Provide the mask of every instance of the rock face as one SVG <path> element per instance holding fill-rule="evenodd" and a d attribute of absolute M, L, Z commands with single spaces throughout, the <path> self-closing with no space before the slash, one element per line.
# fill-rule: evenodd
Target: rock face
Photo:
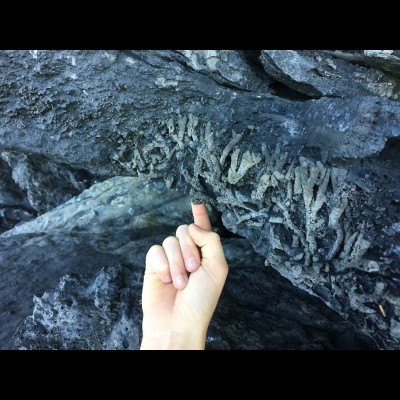
<path fill-rule="evenodd" d="M 21 276 L 22 262 L 29 254 L 36 253 L 37 258 L 44 258 L 37 250 L 37 244 L 25 240 L 19 253 L 20 259 L 13 259 L 13 265 L 18 268 L 15 274 L 22 277 L 21 287 L 28 283 L 28 290 L 20 291 L 20 297 L 30 291 L 30 297 L 23 303 L 27 305 L 25 312 L 33 308 L 33 313 L 24 320 L 21 312 L 15 320 L 14 326 L 20 325 L 14 338 L 10 338 L 10 346 L 25 349 L 138 349 L 140 345 L 142 316 L 140 299 L 143 278 L 145 253 L 152 244 L 159 243 L 167 236 L 174 233 L 176 227 L 190 220 L 190 200 L 187 196 L 171 190 L 160 184 L 142 184 L 137 178 L 117 177 L 96 185 L 65 204 L 31 222 L 20 225 L 2 236 L 3 259 L 8 258 L 14 246 L 7 247 L 6 238 L 20 239 L 39 235 L 41 242 L 49 243 L 57 231 L 59 237 L 51 254 L 51 262 L 43 263 L 35 273 L 34 287 L 28 282 L 33 276 Z M 354 328 L 319 300 L 298 289 L 272 269 L 263 267 L 264 258 L 256 253 L 248 241 L 237 237 L 223 238 L 224 249 L 230 268 L 229 278 L 207 336 L 207 349 L 268 349 L 287 348 L 300 349 L 369 348 L 375 346 L 372 342 L 356 332 Z M 80 265 L 82 243 L 86 246 L 93 262 L 89 267 L 87 259 Z M 54 282 L 61 271 L 55 267 L 61 264 L 63 272 L 70 272 L 60 278 L 58 285 Z M 121 263 L 107 265 L 113 258 Z M 65 258 L 67 252 L 79 255 Z M 219 227 L 214 213 L 214 224 Z M 37 294 L 31 303 L 33 293 Z M 93 224 L 93 213 L 96 219 Z"/>
<path fill-rule="evenodd" d="M 400 149 L 400 104 L 398 100 L 400 60 L 396 51 L 343 52 L 339 51 L 266 51 L 92 51 L 0 51 L 0 95 L 2 111 L 0 118 L 0 148 L 2 152 L 2 184 L 8 194 L 0 198 L 4 230 L 18 222 L 28 221 L 1 235 L 4 253 L 18 259 L 22 247 L 15 249 L 26 241 L 43 254 L 34 261 L 43 266 L 57 253 L 56 247 L 69 235 L 75 237 L 70 218 L 80 220 L 79 207 L 64 203 L 65 216 L 35 216 L 63 203 L 96 181 L 118 175 L 134 175 L 146 181 L 165 181 L 167 187 L 188 193 L 194 200 L 205 201 L 221 214 L 226 229 L 246 238 L 264 259 L 261 271 L 273 268 L 299 288 L 317 297 L 370 338 L 378 348 L 397 348 L 400 343 L 399 257 L 400 253 L 400 174 L 397 161 Z M 94 199 L 92 216 L 85 214 L 88 240 L 77 253 L 76 264 L 86 268 L 92 254 L 112 248 L 119 239 L 98 223 Z M 102 267 L 123 263 L 125 248 L 119 248 L 104 258 Z M 62 261 L 52 267 L 60 273 L 45 290 L 52 290 L 61 276 L 71 272 Z M 41 307 L 49 308 L 57 295 L 48 294 Z M 76 292 L 91 283 L 77 279 Z M 47 227 L 51 230 L 40 240 L 37 231 Z M 12 259 L 8 258 L 1 267 L 10 272 Z M 121 221 L 113 220 L 119 230 L 127 214 L 120 214 Z M 93 233 L 103 237 L 102 241 L 89 242 Z M 146 234 L 154 233 L 155 225 L 150 224 Z M 130 243 L 138 243 L 138 237 L 133 235 Z M 4 313 L 3 321 L 9 321 L 11 317 Z"/>
<path fill-rule="evenodd" d="M 15 182 L 12 178 L 12 171 L 4 160 L 0 159 L 0 232 L 2 232 L 13 227 L 16 223 L 34 218 L 37 214 L 35 209 L 33 209 L 28 199 L 26 194 Z"/>
<path fill-rule="evenodd" d="M 307 51 L 263 50 L 260 59 L 268 75 L 290 88 L 312 98 L 331 97 L 343 97 L 361 95 L 366 95 L 373 93 L 379 96 L 384 96 L 394 99 L 398 99 L 398 79 L 394 76 L 385 74 L 379 70 L 349 63 L 337 57 L 342 53 Z M 363 58 L 369 60 L 369 52 Z M 397 59 L 397 69 L 399 66 L 399 59 Z M 384 61 L 381 66 L 387 65 Z M 326 57 L 331 54 L 332 58 Z M 391 56 L 396 60 L 396 56 Z"/>
<path fill-rule="evenodd" d="M 157 182 L 145 185 L 136 178 L 126 177 L 116 177 L 96 185 L 62 205 L 24 224 L 16 226 L 0 236 L 0 263 L 3 275 L 0 286 L 1 297 L 0 306 L 0 344 L 5 347 L 12 346 L 11 337 L 18 325 L 32 311 L 32 297 L 42 295 L 45 290 L 54 288 L 64 274 L 79 273 L 86 277 L 90 277 L 104 267 L 113 263 L 134 263 L 142 272 L 144 256 L 150 246 L 163 240 L 167 236 L 174 233 L 182 218 L 187 221 L 190 216 L 190 203 L 182 194 L 175 191 L 165 190 L 165 185 Z M 136 263 L 137 258 L 142 263 Z"/>

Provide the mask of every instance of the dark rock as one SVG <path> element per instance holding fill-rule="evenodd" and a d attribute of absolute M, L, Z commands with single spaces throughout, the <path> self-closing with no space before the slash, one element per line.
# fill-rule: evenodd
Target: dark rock
<path fill-rule="evenodd" d="M 349 349 L 375 348 L 374 342 L 355 331 L 354 327 L 324 305 L 322 301 L 291 285 L 289 281 L 278 274 L 271 268 L 259 268 L 263 260 L 243 239 L 232 238 L 223 240 L 224 251 L 228 261 L 230 270 L 226 284 L 208 333 L 207 342 L 207 349 Z"/>
<path fill-rule="evenodd" d="M 292 152 L 298 153 L 302 146 L 329 148 L 326 144 L 312 141 L 320 136 L 333 136 L 332 155 L 350 158 L 364 157 L 382 150 L 388 138 L 399 136 L 398 121 L 400 104 L 384 98 L 363 96 L 347 99 L 323 99 L 317 102 L 292 102 L 267 93 L 235 90 L 218 84 L 206 75 L 182 66 L 182 55 L 173 52 L 63 51 L 14 52 L 2 51 L 0 55 L 0 90 L 4 111 L 1 116 L 0 147 L 24 153 L 45 155 L 52 160 L 87 170 L 94 174 L 150 174 L 153 178 L 164 176 L 168 165 L 186 165 L 191 152 L 198 153 L 203 144 L 198 140 L 203 137 L 207 125 L 207 139 L 213 131 L 217 154 L 232 139 L 233 131 L 246 133 L 244 140 L 274 147 L 278 142 L 287 143 Z M 364 141 L 367 134 L 371 140 Z"/>
<path fill-rule="evenodd" d="M 256 52 L 216 52 L 210 66 L 209 54 L 166 51 L 50 51 L 14 52 L 2 51 L 0 55 L 0 95 L 3 111 L 0 117 L 0 148 L 5 151 L 40 157 L 55 163 L 86 171 L 92 176 L 133 175 L 156 181 L 164 180 L 168 187 L 185 192 L 198 201 L 205 201 L 220 211 L 229 230 L 246 237 L 270 265 L 299 287 L 318 297 L 372 338 L 380 348 L 397 348 L 400 343 L 399 269 L 399 169 L 400 103 L 396 100 L 399 84 L 395 71 L 398 56 L 392 53 L 390 71 L 375 63 L 364 63 L 368 70 L 348 60 L 323 52 L 293 52 L 279 53 L 287 59 L 274 73 Z M 294 84 L 294 65 L 300 66 L 300 79 Z M 372 60 L 370 52 L 351 55 Z M 56 186 L 45 180 L 46 190 L 57 190 Z M 314 63 L 321 76 L 312 68 L 306 69 L 309 61 Z M 115 238 L 104 235 L 104 244 Z M 262 66 L 270 75 L 268 79 L 262 72 Z M 194 57 L 199 69 L 194 68 Z"/>
<path fill-rule="evenodd" d="M 95 185 L 77 197 L 30 222 L 18 226 L 0 236 L 0 260 L 3 274 L 1 291 L 0 314 L 2 348 L 14 347 L 11 338 L 17 327 L 26 319 L 16 334 L 17 347 L 41 349 L 58 348 L 139 348 L 142 316 L 140 301 L 145 255 L 150 246 L 173 234 L 179 224 L 191 222 L 189 198 L 158 183 L 145 184 L 136 178 L 117 177 Z M 264 258 L 256 253 L 245 239 L 231 238 L 223 239 L 224 248 L 230 267 L 229 278 L 208 336 L 208 348 L 358 348 L 374 346 L 319 300 L 293 286 L 272 269 L 263 267 Z M 215 213 L 211 213 L 214 225 L 218 227 Z"/>
<path fill-rule="evenodd" d="M 398 79 L 400 78 L 400 50 L 375 50 L 343 51 L 337 50 L 335 51 L 323 51 L 322 53 L 332 57 L 367 66 L 368 67 L 372 67 L 385 73 L 388 73 Z"/>
<path fill-rule="evenodd" d="M 155 243 L 161 243 L 166 236 L 173 234 L 183 219 L 189 222 L 191 217 L 190 202 L 183 194 L 165 189 L 165 185 L 161 183 L 142 184 L 137 178 L 123 177 L 115 177 L 92 187 L 73 199 L 32 221 L 17 226 L 0 236 L 0 265 L 2 277 L 0 281 L 0 347 L 5 348 L 11 346 L 10 339 L 18 325 L 32 310 L 32 295 L 41 296 L 45 290 L 53 288 L 63 275 L 73 273 L 82 273 L 86 277 L 90 277 L 104 267 L 112 263 L 135 263 L 138 259 L 142 261 L 147 250 Z"/>
<path fill-rule="evenodd" d="M 313 98 L 328 97 L 343 97 L 372 94 L 397 99 L 399 88 L 397 79 L 377 70 L 352 64 L 340 59 L 333 58 L 323 52 L 315 51 L 264 50 L 263 50 L 260 58 L 266 72 L 270 77 L 295 90 Z"/>
<path fill-rule="evenodd" d="M 16 337 L 16 345 L 21 349 L 121 349 L 138 349 L 140 345 L 142 315 L 140 311 L 140 301 L 141 293 L 140 288 L 142 277 L 139 271 L 134 273 L 119 265 L 115 265 L 101 270 L 92 282 L 75 275 L 67 275 L 61 278 L 60 282 L 55 291 L 50 293 L 46 292 L 41 298 L 35 296 L 33 314 L 25 320 Z"/>
<path fill-rule="evenodd" d="M 41 156 L 35 155 L 28 156 L 24 154 L 9 152 L 2 152 L 1 157 L 9 166 L 12 170 L 12 177 L 14 181 L 26 195 L 29 202 L 30 206 L 40 214 L 44 213 L 65 202 L 89 187 L 94 183 L 94 178 L 84 170 L 76 170 L 63 163 L 55 163 Z"/>
<path fill-rule="evenodd" d="M 16 184 L 12 178 L 12 171 L 5 161 L 0 158 L 0 233 L 11 228 L 19 222 L 29 220 L 35 217 L 37 213 L 35 209 L 33 209 L 29 201 L 25 192 Z"/>
<path fill-rule="evenodd" d="M 248 242 L 243 239 L 233 238 L 224 240 L 224 249 L 230 268 L 228 280 L 208 332 L 206 349 L 351 349 L 372 348 L 373 344 L 366 338 L 356 333 L 354 329 L 320 301 L 297 289 L 272 269 L 260 268 L 263 259 L 252 250 Z M 19 328 L 15 338 L 17 349 L 136 349 L 140 348 L 142 314 L 140 301 L 143 277 L 143 264 L 135 265 L 114 265 L 104 268 L 93 278 L 89 280 L 77 275 L 67 275 L 62 277 L 56 289 L 34 298 L 34 311 Z M 248 259 L 252 259 L 253 267 L 245 266 Z"/>
<path fill-rule="evenodd" d="M 239 89 L 260 92 L 270 92 L 269 86 L 270 82 L 260 70 L 255 63 L 251 61 L 251 56 L 246 52 L 241 52 L 230 50 L 180 50 L 179 53 L 183 55 L 182 61 L 189 67 L 195 71 L 202 73 L 214 80 L 219 84 L 234 89 Z"/>

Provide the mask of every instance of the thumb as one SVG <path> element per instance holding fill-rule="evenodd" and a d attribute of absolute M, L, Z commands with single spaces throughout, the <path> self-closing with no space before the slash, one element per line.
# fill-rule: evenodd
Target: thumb
<path fill-rule="evenodd" d="M 213 268 L 219 267 L 227 269 L 227 265 L 219 235 L 217 233 L 203 229 L 193 223 L 189 225 L 188 231 L 191 237 L 197 246 L 200 248 L 203 267 L 207 268 L 210 262 Z"/>

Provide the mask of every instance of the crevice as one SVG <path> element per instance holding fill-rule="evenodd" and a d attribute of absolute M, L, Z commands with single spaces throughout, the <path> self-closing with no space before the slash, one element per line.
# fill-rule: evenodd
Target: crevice
<path fill-rule="evenodd" d="M 297 91 L 289 87 L 278 81 L 275 81 L 270 84 L 270 87 L 272 94 L 279 97 L 284 99 L 293 101 L 302 102 L 310 100 L 315 100 L 315 97 L 313 97 Z"/>
<path fill-rule="evenodd" d="M 197 70 L 192 67 L 184 61 L 184 56 L 179 53 L 176 53 L 176 57 L 173 62 L 177 62 L 185 68 L 197 74 L 200 74 L 210 79 L 215 83 L 220 86 L 226 89 L 233 90 L 241 92 L 254 92 L 254 90 L 246 89 L 228 81 L 217 71 L 212 72 L 208 71 Z M 217 73 L 219 77 L 220 75 L 220 80 L 216 78 L 213 74 Z M 266 74 L 264 73 L 262 77 L 266 80 Z"/>
<path fill-rule="evenodd" d="M 398 155 L 400 152 L 400 140 L 399 136 L 394 138 L 388 138 L 386 142 L 383 149 L 380 154 L 383 160 L 396 160 L 398 159 Z"/>
<path fill-rule="evenodd" d="M 363 55 L 362 53 L 355 50 L 348 50 L 344 51 L 338 50 L 321 50 L 320 52 L 325 55 L 346 61 L 353 64 L 357 64 L 365 67 L 370 68 L 376 69 L 397 79 L 400 79 L 400 72 L 398 71 L 399 67 L 395 70 L 389 68 L 389 63 L 386 67 L 383 62 L 375 61 Z M 399 56 L 398 50 L 394 50 L 393 55 Z"/>
<path fill-rule="evenodd" d="M 265 80 L 268 81 L 270 80 L 269 76 L 266 73 L 260 60 L 261 52 L 261 50 L 239 50 L 238 52 L 245 60 L 255 74 Z"/>

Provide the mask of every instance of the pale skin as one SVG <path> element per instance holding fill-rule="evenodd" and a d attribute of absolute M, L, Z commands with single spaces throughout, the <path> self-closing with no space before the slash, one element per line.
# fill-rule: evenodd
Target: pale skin
<path fill-rule="evenodd" d="M 192 204 L 194 223 L 187 225 L 182 225 L 177 228 L 176 236 L 167 237 L 161 245 L 154 245 L 149 250 L 146 257 L 146 266 L 142 296 L 143 318 L 143 336 L 141 349 L 204 349 L 207 331 L 210 321 L 216 307 L 228 273 L 228 267 L 224 254 L 219 235 L 213 232 L 205 204 L 196 205 Z"/>

